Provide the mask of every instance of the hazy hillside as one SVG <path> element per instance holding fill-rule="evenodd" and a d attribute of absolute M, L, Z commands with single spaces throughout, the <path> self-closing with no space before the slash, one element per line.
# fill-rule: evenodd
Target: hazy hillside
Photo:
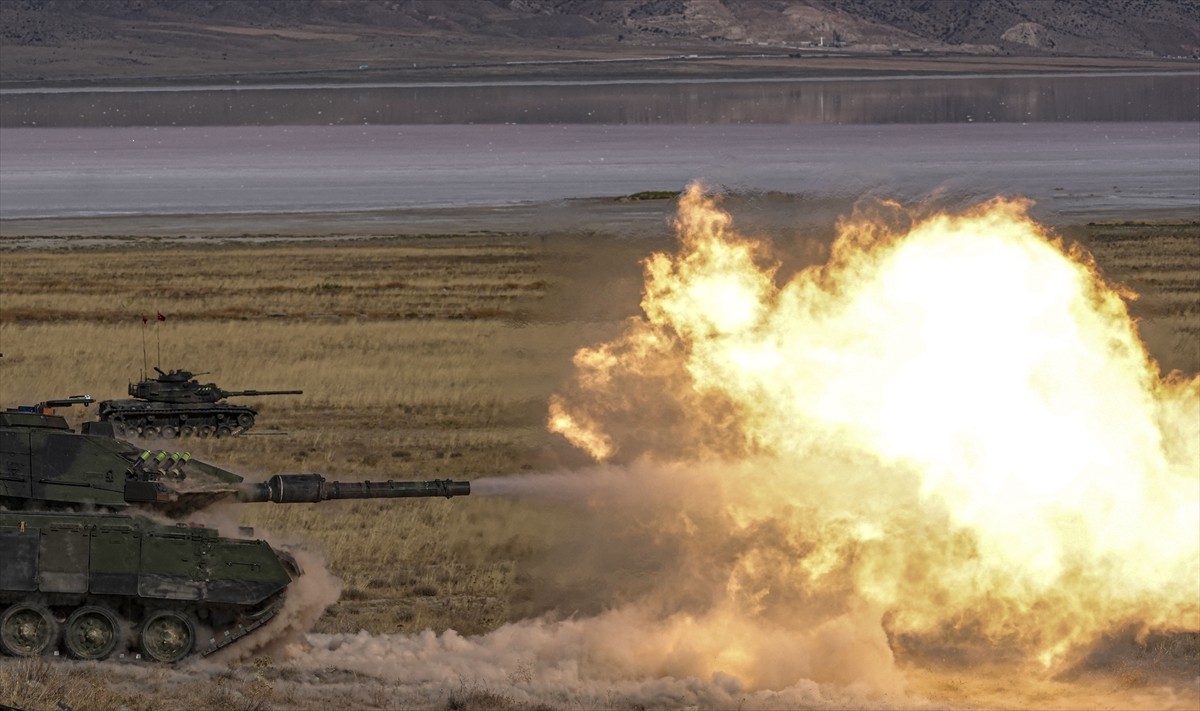
<path fill-rule="evenodd" d="M 1189 0 L 630 0 L 3 0 L 0 4 L 0 80 L 22 80 L 321 70 L 530 59 L 609 58 L 671 52 L 709 53 L 782 52 L 866 53 L 957 52 L 985 55 L 1062 55 L 1104 57 L 1193 57 L 1200 53 L 1200 4 Z"/>

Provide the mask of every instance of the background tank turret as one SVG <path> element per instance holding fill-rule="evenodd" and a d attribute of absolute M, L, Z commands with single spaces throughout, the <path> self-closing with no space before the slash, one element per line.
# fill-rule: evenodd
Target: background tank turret
<path fill-rule="evenodd" d="M 225 390 L 212 383 L 200 383 L 192 372 L 185 370 L 163 371 L 155 366 L 158 377 L 129 384 L 128 393 L 135 399 L 102 401 L 99 406 L 100 421 L 112 423 L 117 436 L 136 436 L 146 439 L 158 438 L 227 436 L 247 432 L 254 424 L 258 411 L 247 406 L 220 402 L 227 397 L 302 394 L 302 390 Z"/>
<path fill-rule="evenodd" d="M 281 610 L 290 585 L 303 573 L 292 556 L 243 529 L 234 538 L 180 518 L 218 501 L 296 503 L 344 498 L 447 497 L 470 494 L 469 481 L 335 482 L 313 473 L 277 475 L 262 483 L 247 483 L 237 474 L 179 453 L 143 449 L 114 436 L 110 423 L 86 422 L 78 433 L 45 405 L 0 413 L 0 654 L 32 657 L 60 650 L 79 659 L 99 659 L 136 654 L 171 664 L 193 654 L 207 655 L 259 629 Z"/>

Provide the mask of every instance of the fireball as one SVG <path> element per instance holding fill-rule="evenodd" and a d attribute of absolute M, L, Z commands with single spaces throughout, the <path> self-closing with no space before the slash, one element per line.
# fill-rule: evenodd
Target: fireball
<path fill-rule="evenodd" d="M 840 224 L 827 261 L 785 276 L 768 243 L 738 235 L 716 199 L 694 184 L 680 200 L 677 254 L 655 254 L 645 262 L 644 316 L 630 320 L 619 339 L 578 352 L 576 380 L 552 400 L 549 427 L 600 461 L 624 462 L 639 472 L 661 472 L 705 494 L 703 508 L 687 504 L 658 527 L 680 539 L 695 562 L 722 551 L 708 572 L 719 579 L 706 606 L 661 607 L 676 667 L 683 648 L 690 674 L 730 673 L 754 685 L 776 688 L 803 679 L 837 676 L 829 649 L 789 671 L 778 653 L 800 638 L 808 650 L 833 628 L 849 633 L 859 657 L 926 645 L 987 648 L 1049 667 L 1117 628 L 1200 630 L 1200 377 L 1160 373 L 1125 306 L 1129 295 L 1105 281 L 1085 252 L 1068 248 L 1028 217 L 1026 201 L 997 198 L 962 214 L 919 215 L 885 204 L 882 214 L 857 213 Z"/>

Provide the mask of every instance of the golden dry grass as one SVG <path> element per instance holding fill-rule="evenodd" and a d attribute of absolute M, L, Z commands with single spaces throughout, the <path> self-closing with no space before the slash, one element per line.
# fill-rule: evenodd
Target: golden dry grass
<path fill-rule="evenodd" d="M 161 341 L 163 366 L 215 371 L 206 377 L 230 389 L 305 389 L 302 396 L 240 399 L 261 409 L 257 436 L 170 444 L 255 479 L 280 471 L 318 471 L 333 478 L 457 478 L 510 472 L 551 464 L 565 449 L 542 428 L 546 400 L 578 346 L 605 335 L 604 325 L 558 318 L 560 284 L 549 284 L 540 240 L 463 238 L 330 246 L 268 246 L 71 252 L 11 252 L 0 255 L 0 402 L 9 405 L 86 392 L 100 399 L 119 398 L 143 370 L 143 313 L 152 319 L 144 331 L 152 366 Z M 551 527 L 556 514 L 513 502 L 459 499 L 337 502 L 319 505 L 245 507 L 244 520 L 262 531 L 306 541 L 322 551 L 344 583 L 342 600 L 319 621 L 317 629 L 330 632 L 439 630 L 451 627 L 467 634 L 488 631 L 519 615 L 510 609 L 524 599 L 518 561 L 549 544 L 536 534 Z M 75 707 L 155 708 L 150 695 L 92 691 L 99 675 L 25 662 L 4 667 L 5 702 L 52 709 L 59 700 Z M 167 699 L 166 708 L 182 708 L 191 699 L 203 699 L 206 708 L 291 708 L 299 701 L 274 692 L 243 669 Z M 463 709 L 515 709 L 500 693 L 465 687 L 450 706 Z M 377 708 L 404 708 L 396 694 L 380 687 Z M 557 254 L 572 264 L 573 245 Z M 72 420 L 95 416 L 76 408 Z"/>
<path fill-rule="evenodd" d="M 1067 234 L 1078 238 L 1094 256 L 1105 276 L 1139 295 L 1130 306 L 1130 312 L 1138 321 L 1142 336 L 1150 351 L 1164 369 L 1193 373 L 1200 371 L 1200 222 L 1150 224 L 1130 223 L 1094 224 L 1067 230 Z"/>
<path fill-rule="evenodd" d="M 24 711 L 153 711 L 167 709 L 214 711 L 319 711 L 337 706 L 353 710 L 408 711 L 435 709 L 442 711 L 554 711 L 555 706 L 517 702 L 502 689 L 494 689 L 463 679 L 440 704 L 415 703 L 402 684 L 381 682 L 357 673 L 326 670 L 318 679 L 298 683 L 286 669 L 277 668 L 269 657 L 259 657 L 253 662 L 221 672 L 201 674 L 185 682 L 167 681 L 175 676 L 168 670 L 120 668 L 117 672 L 99 665 L 44 659 L 5 659 L 0 664 L 0 708 L 15 708 Z"/>
<path fill-rule="evenodd" d="M 567 374 L 573 350 L 606 335 L 636 302 L 636 293 L 604 321 L 576 320 L 564 313 L 566 277 L 587 256 L 576 241 L 548 248 L 537 238 L 463 238 L 388 240 L 340 245 L 240 246 L 70 252 L 8 252 L 0 256 L 0 404 L 24 404 L 69 394 L 88 393 L 100 400 L 120 398 L 143 370 L 143 335 L 151 366 L 161 348 L 163 367 L 213 372 L 201 378 L 229 389 L 304 389 L 304 395 L 232 399 L 260 409 L 259 423 L 251 436 L 219 441 L 158 442 L 158 446 L 183 449 L 254 479 L 289 471 L 318 471 L 329 477 L 357 479 L 473 477 L 546 467 L 577 456 L 543 428 L 547 397 Z M 342 601 L 317 626 L 324 631 L 455 629 L 468 634 L 489 630 L 509 620 L 510 599 L 522 597 L 515 561 L 540 546 L 538 516 L 514 503 L 462 499 L 348 502 L 293 506 L 246 506 L 245 521 L 273 533 L 302 537 L 321 549 L 345 584 Z M 639 247 L 626 247 L 627 264 L 636 275 Z M 68 413 L 75 421 L 94 417 L 94 408 Z M 598 317 L 594 302 L 581 310 L 590 318 Z"/>
<path fill-rule="evenodd" d="M 518 304 L 526 294 L 543 290 L 528 241 L 496 238 L 481 250 L 478 240 L 426 240 L 379 248 L 368 245 L 296 247 L 197 248 L 188 250 L 150 249 L 139 252 L 91 251 L 75 255 L 64 269 L 61 254 L 16 252 L 6 253 L 3 283 L 6 302 L 1 318 L 4 322 L 86 320 L 95 323 L 134 324 L 139 315 L 170 314 L 172 321 L 334 318 L 392 319 L 520 317 Z"/>

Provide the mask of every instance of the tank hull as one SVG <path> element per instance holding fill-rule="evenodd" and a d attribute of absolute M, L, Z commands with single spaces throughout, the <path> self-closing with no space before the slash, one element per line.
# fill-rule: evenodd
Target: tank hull
<path fill-rule="evenodd" d="M 245 406 L 222 404 L 180 404 L 149 402 L 138 400 L 112 400 L 100 402 L 98 410 L 99 421 L 112 422 L 116 436 L 135 437 L 146 439 L 186 437 L 195 436 L 200 438 L 231 436 L 244 433 L 253 427 L 258 410 Z"/>
<path fill-rule="evenodd" d="M 93 659 L 138 655 L 170 664 L 193 654 L 210 654 L 255 630 L 278 612 L 290 583 L 301 573 L 289 556 L 260 540 L 223 537 L 213 529 L 183 525 L 163 525 L 138 515 L 12 511 L 0 511 L 0 653 L 28 657 L 59 652 L 76 658 Z"/>

